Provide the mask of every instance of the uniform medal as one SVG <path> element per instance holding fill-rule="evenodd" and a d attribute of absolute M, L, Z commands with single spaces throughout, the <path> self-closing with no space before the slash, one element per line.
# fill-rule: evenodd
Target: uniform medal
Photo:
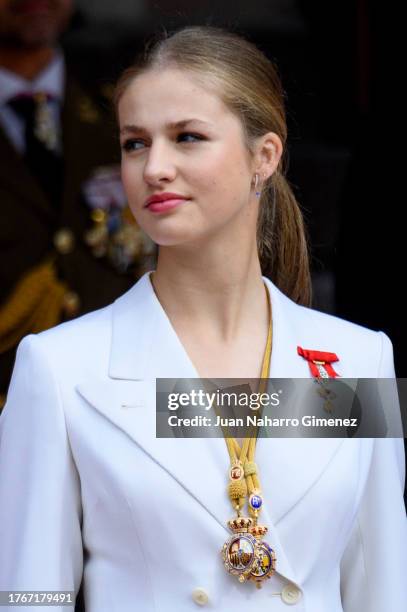
<path fill-rule="evenodd" d="M 276 557 L 274 551 L 268 543 L 263 541 L 263 537 L 268 531 L 267 527 L 262 525 L 258 525 L 256 520 L 251 517 L 238 516 L 228 521 L 228 527 L 234 533 L 224 544 L 222 550 L 223 561 L 226 569 L 229 573 L 237 577 L 240 582 L 251 581 L 255 582 L 257 587 L 260 588 L 263 581 L 271 577 L 275 571 L 276 565 Z"/>

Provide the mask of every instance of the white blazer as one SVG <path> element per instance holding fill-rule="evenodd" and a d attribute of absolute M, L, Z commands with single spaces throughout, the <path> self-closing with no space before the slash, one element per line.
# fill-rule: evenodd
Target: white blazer
<path fill-rule="evenodd" d="M 78 590 L 83 576 L 86 612 L 192 612 L 199 607 L 220 611 L 246 612 L 251 609 L 283 612 L 290 606 L 298 612 L 404 612 L 407 605 L 407 527 L 403 501 L 404 453 L 401 439 L 259 439 L 256 454 L 265 501 L 261 519 L 269 528 L 267 540 L 276 550 L 278 572 L 258 591 L 253 583 L 241 584 L 223 569 L 220 550 L 229 533 L 226 523 L 233 514 L 226 490 L 229 459 L 223 439 L 157 439 L 155 435 L 155 378 L 199 377 L 157 298 L 148 273 L 112 305 L 37 335 L 30 335 L 21 341 L 7 403 L 0 420 L 0 590 Z M 333 365 L 341 377 L 394 377 L 392 344 L 386 335 L 295 304 L 264 277 L 272 301 L 274 329 L 270 377 L 310 377 L 309 365 L 297 352 L 297 346 L 336 353 L 340 360 Z"/>

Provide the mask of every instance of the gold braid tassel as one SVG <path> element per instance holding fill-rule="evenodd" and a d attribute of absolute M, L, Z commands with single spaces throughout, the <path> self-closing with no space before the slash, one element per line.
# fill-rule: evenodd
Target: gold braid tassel
<path fill-rule="evenodd" d="M 68 286 L 57 278 L 55 267 L 52 259 L 48 259 L 30 270 L 20 279 L 6 302 L 0 306 L 0 353 L 7 351 L 17 344 L 26 335 L 30 333 L 37 333 L 60 323 L 63 307 L 64 297 L 68 290 Z"/>
<path fill-rule="evenodd" d="M 246 481 L 244 479 L 237 481 L 231 481 L 228 486 L 228 493 L 231 500 L 239 500 L 244 499 L 247 495 L 247 486 Z"/>

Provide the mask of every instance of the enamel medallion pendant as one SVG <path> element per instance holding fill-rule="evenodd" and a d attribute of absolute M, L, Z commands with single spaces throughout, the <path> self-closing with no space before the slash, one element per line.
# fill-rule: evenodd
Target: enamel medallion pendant
<path fill-rule="evenodd" d="M 229 573 L 237 577 L 240 582 L 244 582 L 247 580 L 254 581 L 257 587 L 261 588 L 261 583 L 272 576 L 275 570 L 276 563 L 276 559 L 274 551 L 266 542 L 262 541 L 262 537 L 267 533 L 267 527 L 259 525 L 254 525 L 253 519 L 249 517 L 237 517 L 228 521 L 228 525 L 233 534 L 225 543 L 221 551 L 225 568 Z"/>

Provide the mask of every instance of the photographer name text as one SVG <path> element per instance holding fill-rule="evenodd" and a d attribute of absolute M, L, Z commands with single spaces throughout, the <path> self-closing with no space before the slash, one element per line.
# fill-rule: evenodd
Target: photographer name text
<path fill-rule="evenodd" d="M 301 419 L 293 418 L 275 418 L 266 416 L 260 417 L 256 415 L 248 415 L 244 418 L 229 418 L 218 416 L 214 419 L 212 417 L 204 415 L 197 415 L 189 418 L 185 417 L 179 417 L 174 414 L 168 417 L 168 423 L 170 427 L 250 427 L 254 426 L 259 427 L 299 427 L 300 425 L 304 427 L 358 427 L 358 418 L 322 418 L 311 415 L 303 415 Z"/>

